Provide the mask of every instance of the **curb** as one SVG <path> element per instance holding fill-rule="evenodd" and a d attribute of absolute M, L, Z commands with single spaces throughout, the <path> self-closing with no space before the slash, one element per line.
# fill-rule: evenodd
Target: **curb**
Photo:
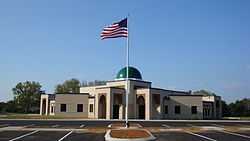
<path fill-rule="evenodd" d="M 132 139 L 118 138 L 114 138 L 110 136 L 111 130 L 108 130 L 105 135 L 104 138 L 105 136 L 105 141 L 152 141 L 156 140 L 156 136 L 155 138 L 149 131 L 144 129 L 139 129 L 142 130 L 143 130 L 147 132 L 150 136 L 151 137 L 143 138 L 136 138 Z"/>

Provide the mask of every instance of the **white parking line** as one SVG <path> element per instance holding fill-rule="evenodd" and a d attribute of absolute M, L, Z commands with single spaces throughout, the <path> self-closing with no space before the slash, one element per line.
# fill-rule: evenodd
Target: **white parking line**
<path fill-rule="evenodd" d="M 137 126 L 140 128 L 144 127 L 140 124 L 138 123 L 137 123 Z"/>
<path fill-rule="evenodd" d="M 79 128 L 82 128 L 86 126 L 83 124 L 79 126 L 81 127 Z"/>
<path fill-rule="evenodd" d="M 194 126 L 191 124 L 186 124 L 187 126 L 192 127 Z"/>
<path fill-rule="evenodd" d="M 212 124 L 210 125 L 223 128 L 226 127 L 224 125 Z"/>
<path fill-rule="evenodd" d="M 20 136 L 10 140 L 8 141 L 14 141 L 22 138 L 30 135 L 35 133 L 39 131 L 40 130 L 37 130 L 30 132 L 26 134 Z"/>
<path fill-rule="evenodd" d="M 248 136 L 236 133 L 232 132 L 230 132 L 223 130 L 224 131 L 219 131 L 227 134 L 235 135 L 236 136 L 240 136 L 241 137 L 250 139 L 250 136 Z"/>
<path fill-rule="evenodd" d="M 68 133 L 58 140 L 58 141 L 62 141 L 63 140 L 68 136 L 74 132 L 72 131 L 71 131 Z"/>
<path fill-rule="evenodd" d="M 50 127 L 54 128 L 59 127 L 59 125 L 53 125 Z"/>
<path fill-rule="evenodd" d="M 171 128 L 169 125 L 163 124 L 162 125 L 162 126 L 167 128 Z"/>
<path fill-rule="evenodd" d="M 36 125 L 34 124 L 29 124 L 31 125 L 26 125 L 22 127 L 25 128 L 30 127 Z"/>
<path fill-rule="evenodd" d="M 203 138 L 210 141 L 218 141 L 216 140 L 211 138 L 198 134 L 192 132 L 186 131 L 184 132 L 195 136 L 197 136 Z"/>

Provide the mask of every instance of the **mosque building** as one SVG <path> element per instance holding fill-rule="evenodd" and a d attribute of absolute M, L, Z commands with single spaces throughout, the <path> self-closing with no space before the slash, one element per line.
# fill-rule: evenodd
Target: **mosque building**
<path fill-rule="evenodd" d="M 128 101 L 128 119 L 143 119 L 147 120 L 156 119 L 221 119 L 221 97 L 214 95 L 192 94 L 192 91 L 178 91 L 152 87 L 152 82 L 143 80 L 140 71 L 133 67 L 128 67 L 128 86 L 129 90 Z M 118 72 L 115 80 L 107 81 L 104 85 L 80 87 L 80 93 L 49 94 L 41 94 L 40 113 L 42 115 L 50 115 L 65 116 L 94 119 L 125 119 L 126 94 L 125 89 L 127 84 L 126 81 L 126 67 Z"/>

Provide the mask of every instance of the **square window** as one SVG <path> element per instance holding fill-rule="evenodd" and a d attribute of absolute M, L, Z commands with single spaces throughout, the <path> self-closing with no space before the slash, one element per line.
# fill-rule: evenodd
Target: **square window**
<path fill-rule="evenodd" d="M 175 114 L 180 114 L 181 112 L 181 107 L 179 106 L 175 106 Z"/>
<path fill-rule="evenodd" d="M 192 106 L 191 109 L 192 114 L 197 114 L 197 106 Z"/>
<path fill-rule="evenodd" d="M 66 104 L 61 104 L 60 107 L 60 111 L 62 112 L 66 112 Z"/>
<path fill-rule="evenodd" d="M 77 112 L 83 112 L 83 104 L 77 104 Z"/>

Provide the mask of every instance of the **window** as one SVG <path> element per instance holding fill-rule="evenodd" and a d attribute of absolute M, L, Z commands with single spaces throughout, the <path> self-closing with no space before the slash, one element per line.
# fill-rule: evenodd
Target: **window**
<path fill-rule="evenodd" d="M 77 104 L 77 112 L 83 112 L 83 104 Z"/>
<path fill-rule="evenodd" d="M 181 113 L 181 109 L 180 106 L 175 106 L 175 114 L 180 114 Z"/>
<path fill-rule="evenodd" d="M 60 109 L 61 107 L 60 111 L 62 112 L 66 112 L 66 104 L 61 104 Z"/>
<path fill-rule="evenodd" d="M 167 114 L 168 114 L 168 105 L 165 105 L 164 108 L 164 113 Z"/>
<path fill-rule="evenodd" d="M 197 114 L 197 106 L 192 106 L 191 109 L 192 114 Z"/>
<path fill-rule="evenodd" d="M 90 104 L 90 107 L 89 112 L 93 112 L 93 104 Z"/>

